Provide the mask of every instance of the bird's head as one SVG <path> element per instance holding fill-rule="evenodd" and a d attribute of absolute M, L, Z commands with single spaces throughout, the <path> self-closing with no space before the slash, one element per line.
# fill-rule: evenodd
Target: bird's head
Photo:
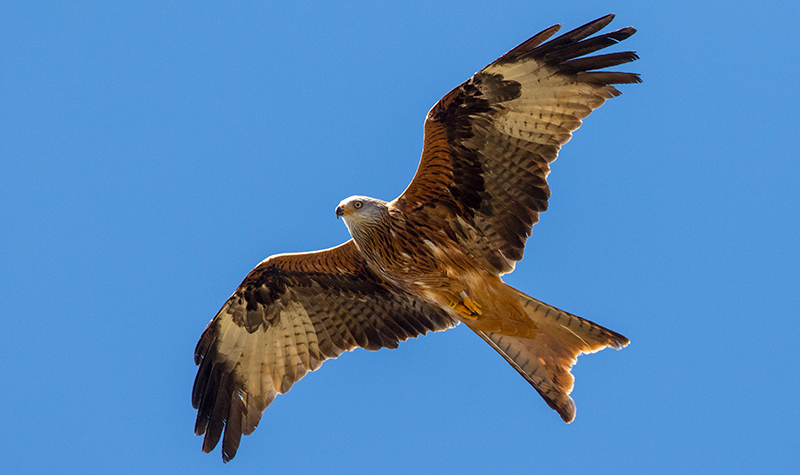
<path fill-rule="evenodd" d="M 360 228 L 374 224 L 379 222 L 388 211 L 387 202 L 373 198 L 362 196 L 353 196 L 344 200 L 337 206 L 335 211 L 337 218 L 342 217 L 353 235 L 354 228 Z"/>

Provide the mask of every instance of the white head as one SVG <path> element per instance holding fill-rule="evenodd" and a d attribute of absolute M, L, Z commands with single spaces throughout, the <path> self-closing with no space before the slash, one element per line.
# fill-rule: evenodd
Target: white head
<path fill-rule="evenodd" d="M 364 196 L 352 196 L 339 203 L 335 210 L 337 218 L 342 217 L 351 234 L 355 237 L 355 234 L 379 223 L 383 220 L 388 212 L 387 203 L 381 200 Z"/>

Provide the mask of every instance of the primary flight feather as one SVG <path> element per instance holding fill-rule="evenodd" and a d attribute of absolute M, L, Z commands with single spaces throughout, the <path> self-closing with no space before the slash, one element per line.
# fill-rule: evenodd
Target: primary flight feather
<path fill-rule="evenodd" d="M 541 212 L 546 211 L 550 192 L 546 177 L 560 149 L 592 111 L 620 92 L 612 85 L 641 82 L 637 74 L 604 70 L 637 59 L 634 52 L 589 55 L 629 37 L 636 31 L 630 27 L 595 36 L 614 18 L 609 14 L 547 42 L 560 28 L 552 26 L 517 46 L 444 96 L 427 114 L 421 163 L 409 187 L 392 202 L 357 195 L 341 202 L 335 212 L 347 225 L 353 239 L 321 252 L 272 255 L 252 270 L 204 330 L 195 350 L 195 362 L 199 367 L 192 393 L 192 404 L 198 411 L 194 433 L 204 436 L 202 451 L 210 453 L 222 438 L 223 461 L 235 456 L 242 436 L 252 433 L 272 400 L 326 360 L 358 347 L 374 350 L 397 347 L 399 341 L 464 323 L 505 358 L 567 423 L 575 418 L 575 404 L 569 396 L 575 381 L 570 371 L 579 354 L 626 346 L 630 341 L 618 333 L 536 300 L 504 283 L 501 278 L 522 259 L 525 243 Z"/>

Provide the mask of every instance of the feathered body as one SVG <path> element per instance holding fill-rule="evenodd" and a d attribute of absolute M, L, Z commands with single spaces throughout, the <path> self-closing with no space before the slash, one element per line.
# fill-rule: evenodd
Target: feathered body
<path fill-rule="evenodd" d="M 496 350 L 568 423 L 575 418 L 575 404 L 569 396 L 574 380 L 569 371 L 579 355 L 608 347 L 621 348 L 629 342 L 623 335 L 539 301 L 505 284 L 502 279 L 522 258 L 526 240 L 551 196 L 546 176 L 560 149 L 592 111 L 620 92 L 612 85 L 640 82 L 637 74 L 603 70 L 636 59 L 634 52 L 590 55 L 631 36 L 636 30 L 627 28 L 593 36 L 614 18 L 610 14 L 549 41 L 559 26 L 544 30 L 499 58 L 443 97 L 427 114 L 422 158 L 411 185 L 391 203 L 357 195 L 341 202 L 335 213 L 344 219 L 353 239 L 334 248 L 315 252 L 273 255 L 252 270 L 203 332 L 194 354 L 199 368 L 192 394 L 192 405 L 199 410 L 194 433 L 204 436 L 203 451 L 211 451 L 222 437 L 223 461 L 235 456 L 242 435 L 250 434 L 273 399 L 326 360 L 358 347 L 372 350 L 397 347 L 398 342 L 431 331 L 443 330 L 462 322 Z"/>
<path fill-rule="evenodd" d="M 574 402 L 568 397 L 575 380 L 569 372 L 579 353 L 591 353 L 608 346 L 620 349 L 629 343 L 627 338 L 604 327 L 541 302 L 504 283 L 499 274 L 488 271 L 457 242 L 474 237 L 452 229 L 450 233 L 434 229 L 417 219 L 425 214 L 404 213 L 397 209 L 397 203 L 388 203 L 369 197 L 355 196 L 341 202 L 336 215 L 342 215 L 357 247 L 370 267 L 393 285 L 412 295 L 420 296 L 428 303 L 447 311 L 450 317 L 465 324 L 494 347 L 536 388 L 551 407 L 558 411 L 566 422 L 571 422 L 575 415 Z M 460 300 L 462 293 L 480 296 L 480 315 L 466 316 L 451 307 L 450 303 Z M 423 245 L 411 248 L 407 237 L 420 239 Z M 508 348 L 499 348 L 497 344 L 505 344 Z"/>
<path fill-rule="evenodd" d="M 428 303 L 446 310 L 450 317 L 458 321 L 464 320 L 463 316 L 448 304 L 461 300 L 461 294 L 488 296 L 481 301 L 482 311 L 481 318 L 466 319 L 474 330 L 499 332 L 513 336 L 533 338 L 536 333 L 536 327 L 521 308 L 515 297 L 510 298 L 509 288 L 496 273 L 488 272 L 457 243 L 470 237 L 451 229 L 449 233 L 429 226 L 427 220 L 419 220 L 424 214 L 405 213 L 398 209 L 396 203 L 387 203 L 370 197 L 356 196 L 343 201 L 340 206 L 345 210 L 342 214 L 355 243 L 368 265 L 387 281 L 407 293 L 420 296 Z M 359 204 L 359 210 L 352 209 L 354 202 Z"/>

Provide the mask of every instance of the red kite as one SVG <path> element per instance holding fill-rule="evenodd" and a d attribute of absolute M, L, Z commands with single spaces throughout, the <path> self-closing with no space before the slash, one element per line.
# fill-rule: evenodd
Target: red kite
<path fill-rule="evenodd" d="M 398 342 L 432 331 L 444 330 L 462 322 L 505 358 L 567 423 L 575 418 L 575 404 L 569 396 L 575 381 L 570 371 L 578 355 L 610 347 L 619 349 L 630 342 L 625 336 L 539 301 L 503 283 L 501 276 L 512 271 L 541 212 L 546 211 L 550 192 L 546 177 L 560 149 L 591 112 L 620 92 L 612 85 L 641 82 L 637 74 L 604 70 L 637 59 L 634 51 L 586 56 L 626 39 L 636 31 L 631 27 L 593 36 L 610 23 L 614 15 L 607 15 L 547 42 L 561 26 L 549 27 L 502 56 L 443 97 L 427 114 L 421 163 L 409 187 L 393 202 L 358 196 L 343 200 L 335 210 L 350 230 L 352 240 L 320 252 L 272 255 L 253 269 L 205 329 L 195 350 L 195 362 L 199 367 L 192 394 L 193 407 L 199 410 L 194 433 L 204 435 L 203 452 L 210 452 L 222 437 L 223 461 L 233 459 L 243 435 L 252 433 L 272 400 L 326 360 L 358 347 L 374 350 L 398 347 Z"/>

